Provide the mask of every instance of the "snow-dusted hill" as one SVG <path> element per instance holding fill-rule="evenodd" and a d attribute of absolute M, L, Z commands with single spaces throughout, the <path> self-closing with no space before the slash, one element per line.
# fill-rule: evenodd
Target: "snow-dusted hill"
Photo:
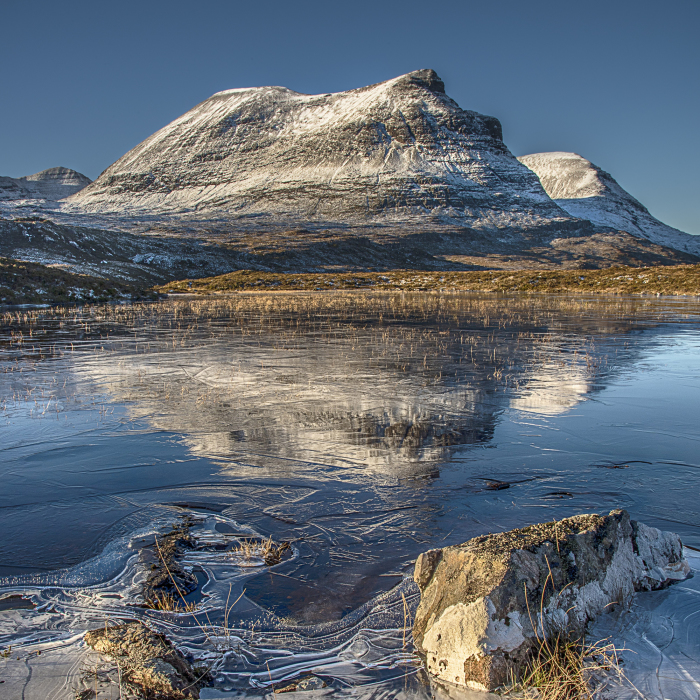
<path fill-rule="evenodd" d="M 420 70 L 376 85 L 334 94 L 306 95 L 281 87 L 234 89 L 215 94 L 135 147 L 68 202 L 75 211 L 98 213 L 159 214 L 234 218 L 243 223 L 259 222 L 260 227 L 276 222 L 286 225 L 315 222 L 343 224 L 409 222 L 441 222 L 490 230 L 496 228 L 534 229 L 543 224 L 578 225 L 547 196 L 535 175 L 516 160 L 503 143 L 499 120 L 462 109 L 445 94 L 443 83 L 433 70 Z"/>
<path fill-rule="evenodd" d="M 46 200 L 55 201 L 73 195 L 91 183 L 90 179 L 75 170 L 62 167 L 54 167 L 32 175 L 18 178 L 0 177 L 0 200 Z"/>
<path fill-rule="evenodd" d="M 41 262 L 49 261 L 125 279 L 172 278 L 243 269 L 299 271 L 379 269 L 466 269 L 474 267 L 651 265 L 697 262 L 700 251 L 695 239 L 662 225 L 602 171 L 572 154 L 544 154 L 516 159 L 504 144 L 498 119 L 462 109 L 445 93 L 444 84 L 433 70 L 419 70 L 376 85 L 334 94 L 305 95 L 280 87 L 234 89 L 215 94 L 141 143 L 104 171 L 93 183 L 76 172 L 57 168 L 22 179 L 0 178 L 0 254 Z"/>
<path fill-rule="evenodd" d="M 575 217 L 585 219 L 597 225 L 622 230 L 661 245 L 667 246 L 696 255 L 700 254 L 700 237 L 688 234 L 666 225 L 651 215 L 644 206 L 617 183 L 612 176 L 578 154 L 563 152 L 551 152 L 523 156 L 517 159 L 536 173 L 548 195 L 563 209 Z"/>

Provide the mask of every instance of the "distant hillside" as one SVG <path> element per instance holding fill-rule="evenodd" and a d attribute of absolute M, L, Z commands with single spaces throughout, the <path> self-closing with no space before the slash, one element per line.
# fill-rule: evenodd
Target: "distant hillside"
<path fill-rule="evenodd" d="M 13 200 L 34 199 L 59 200 L 74 194 L 78 192 L 91 183 L 91 180 L 77 171 L 62 167 L 54 167 L 32 175 L 18 178 L 0 177 L 0 200 Z"/>
<path fill-rule="evenodd" d="M 131 285 L 99 278 L 87 275 L 75 274 L 68 271 L 30 262 L 18 261 L 0 257 L 0 305 L 21 304 L 55 304 L 101 302 L 133 298 L 156 297 L 153 293 Z"/>
<path fill-rule="evenodd" d="M 551 152 L 524 156 L 517 159 L 537 174 L 548 195 L 563 209 L 573 216 L 590 221 L 595 225 L 623 230 L 633 235 L 645 238 L 657 244 L 667 246 L 693 254 L 700 254 L 700 236 L 693 236 L 666 225 L 651 215 L 644 206 L 621 187 L 612 176 L 578 154 L 562 152 Z"/>

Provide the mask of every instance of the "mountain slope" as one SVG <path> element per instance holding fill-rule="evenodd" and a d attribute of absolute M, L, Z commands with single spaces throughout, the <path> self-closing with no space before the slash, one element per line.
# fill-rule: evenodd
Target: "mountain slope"
<path fill-rule="evenodd" d="M 54 201 L 73 195 L 91 183 L 90 179 L 75 170 L 62 167 L 54 167 L 32 175 L 18 178 L 0 177 L 0 200 L 44 199 Z"/>
<path fill-rule="evenodd" d="M 651 215 L 644 206 L 617 183 L 612 176 L 578 154 L 563 152 L 551 152 L 523 156 L 517 159 L 536 173 L 548 195 L 563 209 L 573 216 L 590 221 L 596 225 L 618 229 L 661 245 L 668 246 L 693 254 L 700 254 L 700 236 L 693 236 L 666 225 Z"/>
<path fill-rule="evenodd" d="M 531 229 L 554 223 L 564 228 L 579 225 L 551 201 L 532 172 L 520 164 L 503 143 L 500 123 L 494 118 L 463 110 L 445 94 L 443 83 L 433 70 L 421 70 L 372 86 L 335 94 L 305 95 L 280 87 L 236 89 L 215 94 L 138 145 L 106 170 L 99 178 L 69 201 L 78 210 L 97 213 L 164 214 L 233 218 L 262 227 L 278 222 L 288 226 L 316 222 L 326 224 L 415 222 L 421 225 L 431 221 L 491 230 L 501 228 Z"/>

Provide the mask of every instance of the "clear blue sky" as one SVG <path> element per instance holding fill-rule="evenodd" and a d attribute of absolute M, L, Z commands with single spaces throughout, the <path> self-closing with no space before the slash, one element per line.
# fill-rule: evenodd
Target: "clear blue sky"
<path fill-rule="evenodd" d="M 692 233 L 700 233 L 700 2 L 696 0 L 589 0 L 582 2 L 470 0 L 440 1 L 277 2 L 122 0 L 115 2 L 0 0 L 0 59 L 4 75 L 0 85 L 0 175 L 20 176 L 58 165 L 74 168 L 93 178 L 130 148 L 213 93 L 227 88 L 276 84 L 307 93 L 336 92 L 380 81 L 420 68 L 434 68 L 446 83 L 448 93 L 464 108 L 497 116 L 503 124 L 505 142 L 516 155 L 552 150 L 575 151 L 604 168 L 663 221 Z"/>

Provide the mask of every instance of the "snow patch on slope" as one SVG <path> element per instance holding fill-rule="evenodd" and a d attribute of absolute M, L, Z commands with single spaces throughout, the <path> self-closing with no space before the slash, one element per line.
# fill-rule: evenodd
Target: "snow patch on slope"
<path fill-rule="evenodd" d="M 522 156 L 517 159 L 537 175 L 547 194 L 563 209 L 574 217 L 585 219 L 599 226 L 608 226 L 651 241 L 657 244 L 668 246 L 696 255 L 700 254 L 700 236 L 693 236 L 666 225 L 651 215 L 643 205 L 619 185 L 611 175 L 578 154 L 565 152 L 550 152 Z"/>

